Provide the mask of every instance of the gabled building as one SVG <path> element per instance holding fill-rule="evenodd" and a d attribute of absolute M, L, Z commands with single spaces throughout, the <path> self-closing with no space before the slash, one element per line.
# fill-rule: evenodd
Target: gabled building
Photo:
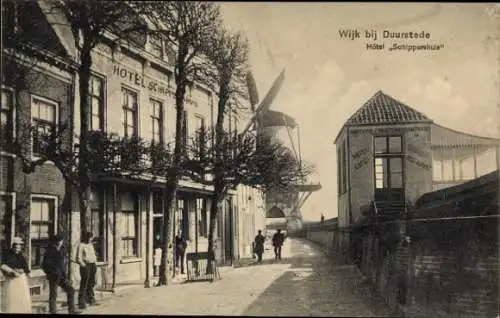
<path fill-rule="evenodd" d="M 77 62 L 73 36 L 63 15 L 55 10 L 48 10 L 45 1 L 13 2 L 5 7 L 2 32 L 12 29 L 15 46 L 11 48 L 4 45 L 2 60 L 6 52 L 17 56 L 25 46 L 30 47 L 32 66 L 24 87 L 14 86 L 16 72 L 2 72 L 2 141 L 19 133 L 21 122 L 40 123 L 40 127 L 67 127 L 67 145 L 71 147 L 80 131 L 80 119 Z M 91 106 L 88 116 L 91 131 L 113 132 L 121 136 L 136 136 L 146 140 L 173 146 L 175 139 L 175 110 L 172 51 L 161 39 L 138 33 L 133 42 L 117 46 L 112 41 L 113 34 L 109 33 L 109 42 L 99 43 L 92 53 L 92 73 L 90 86 Z M 91 227 L 96 240 L 96 251 L 98 255 L 98 287 L 107 289 L 123 283 L 142 282 L 151 283 L 153 279 L 153 252 L 161 243 L 162 211 L 163 201 L 161 193 L 167 183 L 163 176 L 146 176 L 134 179 L 113 175 L 94 174 L 92 179 L 91 206 Z M 2 230 L 2 244 L 8 246 L 13 235 L 23 236 L 27 243 L 26 253 L 33 269 L 39 268 L 48 237 L 55 233 L 69 233 L 74 248 L 80 238 L 80 210 L 77 190 L 73 190 L 70 198 L 64 195 L 67 189 L 60 172 L 50 162 L 38 167 L 34 173 L 24 174 L 19 160 L 4 145 L 2 149 L 0 183 Z M 238 257 L 251 256 L 251 247 L 256 227 L 264 223 L 263 195 L 259 190 L 244 185 L 230 191 L 217 220 L 216 233 L 216 259 L 221 264 L 229 264 Z M 212 187 L 185 177 L 180 181 L 178 193 L 178 209 L 175 213 L 174 232 L 181 231 L 188 242 L 188 252 L 207 250 Z M 215 96 L 210 90 L 193 82 L 187 93 L 184 116 L 184 136 L 188 144 L 194 144 L 192 138 L 200 127 L 213 128 L 216 119 Z M 241 131 L 248 117 L 227 116 L 226 130 L 233 132 Z M 27 154 L 36 154 L 37 141 L 30 141 L 25 144 Z M 44 277 L 43 272 L 34 270 L 35 277 L 40 273 L 40 282 L 32 282 L 34 288 L 42 289 Z M 75 280 L 79 280 L 77 265 L 72 263 Z M 64 211 L 71 211 L 70 215 L 63 214 L 62 204 L 66 204 Z M 31 73 L 37 74 L 36 82 Z"/>
<path fill-rule="evenodd" d="M 437 124 L 422 113 L 379 90 L 347 120 L 335 140 L 337 156 L 338 196 L 338 216 L 340 228 L 359 224 L 373 208 L 380 215 L 400 215 L 420 197 L 425 193 L 465 182 L 499 169 L 500 165 L 500 139 L 482 137 L 456 131 Z"/>
<path fill-rule="evenodd" d="M 41 9 L 36 2 L 28 1 L 16 2 L 2 2 L 2 71 L 0 115 L 1 121 L 0 152 L 0 206 L 1 234 L 0 238 L 2 249 L 9 247 L 14 236 L 23 237 L 25 244 L 24 253 L 31 269 L 30 284 L 34 295 L 41 292 L 45 279 L 45 275 L 41 268 L 42 257 L 47 246 L 49 236 L 57 232 L 67 232 L 67 215 L 63 214 L 64 206 L 71 203 L 64 197 L 66 186 L 63 177 L 53 162 L 46 162 L 29 173 L 23 173 L 30 169 L 21 158 L 34 159 L 42 157 L 45 153 L 45 135 L 38 132 L 56 132 L 60 135 L 63 146 L 71 146 L 72 131 L 62 127 L 71 127 L 73 123 L 74 81 L 75 64 Z"/>

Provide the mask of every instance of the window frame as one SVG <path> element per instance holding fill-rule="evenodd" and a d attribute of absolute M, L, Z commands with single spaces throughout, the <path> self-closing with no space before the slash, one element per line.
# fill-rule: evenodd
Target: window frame
<path fill-rule="evenodd" d="M 373 137 L 373 173 L 374 187 L 375 191 L 387 191 L 400 189 L 404 191 L 405 187 L 405 178 L 404 174 L 405 172 L 404 139 L 403 135 L 377 135 Z M 391 138 L 399 138 L 400 142 L 400 151 L 391 152 L 390 143 Z M 382 160 L 382 170 L 381 175 L 383 176 L 382 181 L 382 187 L 378 187 L 378 180 L 380 180 L 377 176 L 381 174 L 377 171 L 378 164 L 377 163 L 378 158 Z M 392 175 L 400 175 L 400 179 L 401 183 L 400 187 L 392 187 Z M 391 162 L 396 160 L 400 160 L 401 164 L 400 171 L 393 173 Z M 383 139 L 385 140 L 385 147 L 384 151 L 378 152 L 376 147 L 377 143 L 377 139 Z"/>
<path fill-rule="evenodd" d="M 149 119 L 152 124 L 151 137 L 151 141 L 155 144 L 164 145 L 165 141 L 164 134 L 164 102 L 158 99 L 154 98 L 150 98 L 149 101 Z M 159 139 L 158 144 L 155 140 L 155 133 L 154 129 L 155 125 L 154 124 L 156 120 L 159 124 L 157 125 L 159 130 L 158 135 L 159 135 Z M 156 115 L 155 116 L 153 109 L 155 103 L 159 108 L 159 114 L 157 118 Z"/>
<path fill-rule="evenodd" d="M 32 264 L 33 241 L 38 241 L 36 245 L 45 244 L 39 241 L 46 241 L 47 247 L 50 236 L 58 233 L 58 225 L 57 221 L 58 217 L 58 212 L 59 204 L 57 196 L 40 194 L 30 194 L 30 202 L 29 225 L 29 240 L 28 253 L 29 257 L 28 264 L 30 269 L 41 269 L 41 263 L 43 255 L 40 255 L 40 264 L 36 265 Z M 51 222 L 37 221 L 34 222 L 41 223 L 52 223 L 52 230 L 49 224 L 49 237 L 46 239 L 40 239 L 34 240 L 31 234 L 31 230 L 33 225 L 32 211 L 31 206 L 34 200 L 47 201 L 52 201 L 53 205 L 52 217 L 53 219 Z"/>
<path fill-rule="evenodd" d="M 120 235 L 120 241 L 121 259 L 126 260 L 139 258 L 141 254 L 140 245 L 140 206 L 139 202 L 140 198 L 138 194 L 133 192 L 128 192 L 132 197 L 134 201 L 134 210 L 125 210 L 122 205 L 121 210 L 121 219 L 122 231 L 125 226 L 125 215 L 134 215 L 134 226 L 135 236 L 128 236 L 125 232 Z M 125 255 L 123 247 L 123 241 L 132 241 L 132 245 L 133 255 Z M 127 227 L 127 233 L 128 231 L 128 225 Z"/>
<path fill-rule="evenodd" d="M 12 126 L 10 127 L 9 136 L 8 136 L 10 140 L 7 140 L 6 144 L 7 148 L 9 148 L 15 140 L 16 136 L 16 130 L 17 126 L 16 113 L 17 108 L 16 101 L 16 96 L 15 91 L 13 88 L 3 85 L 1 85 L 1 90 L 3 95 L 3 92 L 8 92 L 10 95 L 11 108 L 9 111 L 10 114 L 7 114 L 8 119 L 7 120 L 11 122 L 9 124 Z M 4 148 L 0 150 L 0 153 L 9 153 L 7 150 L 6 152 L 4 147 L 1 148 Z M 0 113 L 4 113 L 4 109 L 0 109 Z M 0 139 L 4 137 L 0 135 Z"/>
<path fill-rule="evenodd" d="M 8 229 L 4 228 L 5 240 L 5 248 L 9 248 L 13 238 L 16 229 L 15 226 L 15 219 L 14 214 L 16 203 L 16 192 L 12 192 L 0 191 L 0 197 L 6 197 L 10 198 L 10 222 L 7 223 L 5 219 L 3 220 L 4 224 L 2 224 L 2 226 L 6 225 L 7 226 L 8 224 L 9 228 Z M 4 216 L 4 218 L 7 214 L 7 212 Z M 1 250 L 1 246 L 0 244 L 0 248 Z"/>
<path fill-rule="evenodd" d="M 41 119 L 35 120 L 33 113 L 34 101 L 37 100 L 43 103 L 50 104 L 54 107 L 54 117 L 53 130 L 52 134 L 57 135 L 59 127 L 59 110 L 60 104 L 53 100 L 36 95 L 32 94 L 30 96 L 30 122 L 32 127 L 35 127 L 35 121 L 41 121 L 39 122 L 46 121 Z M 30 137 L 31 143 L 31 153 L 33 158 L 39 158 L 40 153 L 35 152 L 34 145 L 35 138 L 32 133 Z"/>
<path fill-rule="evenodd" d="M 135 137 L 139 137 L 139 92 L 126 86 L 121 86 L 122 100 L 121 102 L 122 104 L 123 126 L 123 136 L 130 138 Z M 128 96 L 135 95 L 135 101 L 134 108 L 128 108 L 129 104 L 125 103 L 124 96 L 125 98 L 125 93 L 129 93 Z M 128 118 L 127 114 L 131 111 L 133 118 L 132 116 L 133 122 L 133 130 L 132 135 L 128 135 L 128 127 L 130 127 L 127 120 Z M 127 100 L 128 103 L 128 97 Z"/>
<path fill-rule="evenodd" d="M 100 131 L 104 132 L 106 129 L 106 79 L 104 76 L 92 73 L 90 77 L 89 94 L 89 131 Z M 97 130 L 93 125 L 94 112 L 93 111 L 93 101 L 96 97 L 99 101 L 99 115 L 98 113 L 99 126 Z M 94 79 L 101 81 L 99 96 L 94 94 L 94 88 L 93 84 Z"/>
<path fill-rule="evenodd" d="M 89 205 L 91 209 L 91 214 L 90 218 L 91 224 L 90 224 L 93 234 L 93 238 L 99 238 L 98 246 L 100 253 L 97 253 L 96 249 L 97 262 L 107 262 L 106 243 L 106 219 L 104 215 L 104 199 L 102 191 L 96 188 L 91 188 L 91 196 L 97 197 L 97 201 L 98 203 L 96 208 L 93 208 L 92 199 Z M 96 221 L 98 222 L 98 236 L 95 236 L 94 229 L 94 225 Z M 94 219 L 94 214 L 97 210 L 98 220 Z"/>
<path fill-rule="evenodd" d="M 151 55 L 161 60 L 164 60 L 165 54 L 165 47 L 163 38 L 159 35 L 155 35 L 151 34 L 149 35 L 148 36 L 148 50 Z M 158 57 L 157 52 L 153 52 L 153 49 L 159 50 L 160 53 Z"/>

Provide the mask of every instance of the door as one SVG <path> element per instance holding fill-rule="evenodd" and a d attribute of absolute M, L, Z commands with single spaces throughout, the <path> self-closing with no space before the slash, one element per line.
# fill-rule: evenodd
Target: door
<path fill-rule="evenodd" d="M 375 183 L 375 201 L 404 201 L 404 185 L 403 178 L 404 174 L 403 163 L 402 140 L 402 136 L 386 136 L 382 137 L 375 137 L 375 154 L 374 161 Z"/>
<path fill-rule="evenodd" d="M 225 260 L 227 264 L 231 264 L 233 257 L 233 225 L 232 208 L 231 204 L 229 200 L 225 201 L 224 216 L 224 236 L 225 234 L 224 242 Z"/>
<path fill-rule="evenodd" d="M 375 201 L 399 201 L 404 200 L 403 173 L 402 160 L 401 157 L 385 157 L 380 158 L 375 158 Z"/>

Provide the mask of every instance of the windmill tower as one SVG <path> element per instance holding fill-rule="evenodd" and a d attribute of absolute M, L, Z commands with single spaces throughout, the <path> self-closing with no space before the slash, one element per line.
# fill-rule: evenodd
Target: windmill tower
<path fill-rule="evenodd" d="M 279 132 L 286 128 L 293 153 L 295 156 L 299 165 L 302 163 L 300 148 L 300 133 L 299 126 L 295 119 L 284 113 L 272 110 L 270 108 L 283 83 L 285 75 L 285 70 L 283 70 L 273 84 L 265 97 L 255 109 L 259 99 L 255 81 L 251 73 L 247 74 L 247 84 L 252 108 L 254 112 L 254 116 L 246 129 L 252 128 L 259 134 L 265 135 L 272 140 L 277 140 Z M 284 190 L 269 191 L 265 193 L 265 199 L 266 219 L 280 219 L 285 221 L 281 223 L 268 222 L 270 228 L 276 227 L 285 228 L 290 235 L 302 229 L 302 219 L 301 208 L 311 193 L 321 189 L 321 185 L 317 184 L 295 184 L 289 186 Z"/>

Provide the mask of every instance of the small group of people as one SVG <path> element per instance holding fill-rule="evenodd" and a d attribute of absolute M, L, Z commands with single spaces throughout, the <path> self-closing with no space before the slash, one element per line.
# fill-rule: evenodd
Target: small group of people
<path fill-rule="evenodd" d="M 3 295 L 2 304 L 2 312 L 9 313 L 32 313 L 32 307 L 28 281 L 28 276 L 30 272 L 28 264 L 22 252 L 24 243 L 21 237 L 15 237 L 12 241 L 10 250 L 6 251 L 3 255 L 1 262 L 0 269 L 6 278 L 6 283 Z M 57 234 L 49 238 L 49 245 L 43 257 L 42 269 L 46 275 L 49 285 L 49 310 L 51 314 L 57 314 L 57 308 L 56 304 L 58 287 L 61 287 L 67 295 L 68 314 L 77 314 L 82 313 L 75 308 L 74 297 L 75 291 L 68 279 L 65 262 L 64 239 L 61 235 Z M 80 287 L 78 297 L 78 305 L 79 309 L 84 309 L 89 305 L 93 306 L 98 304 L 95 299 L 94 292 L 96 268 L 96 262 L 97 258 L 92 241 L 93 235 L 89 232 L 82 234 L 82 240 L 77 248 L 76 255 L 76 262 L 80 267 Z"/>
<path fill-rule="evenodd" d="M 257 260 L 260 264 L 262 261 L 262 257 L 264 250 L 265 236 L 263 235 L 261 230 L 258 230 L 258 233 L 254 240 L 253 247 L 253 251 L 254 255 L 257 255 Z M 284 234 L 281 231 L 281 229 L 277 229 L 277 232 L 273 235 L 272 240 L 272 244 L 274 248 L 275 259 L 281 260 L 281 254 L 282 248 L 285 238 Z"/>

